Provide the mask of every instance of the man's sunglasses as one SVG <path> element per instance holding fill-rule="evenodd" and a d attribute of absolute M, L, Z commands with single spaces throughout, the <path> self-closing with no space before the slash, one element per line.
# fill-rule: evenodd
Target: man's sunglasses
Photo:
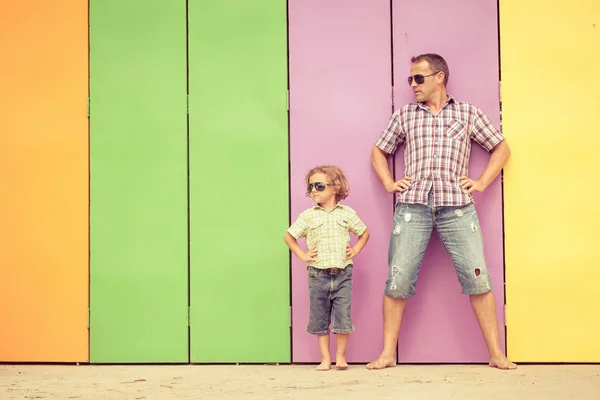
<path fill-rule="evenodd" d="M 437 71 L 433 73 L 428 75 L 417 74 L 413 76 L 409 76 L 407 79 L 409 85 L 411 85 L 413 80 L 419 85 L 424 83 L 426 77 L 432 76 L 442 71 Z"/>
<path fill-rule="evenodd" d="M 307 191 L 308 193 L 312 192 L 313 186 L 315 190 L 320 191 L 318 192 L 324 191 L 327 186 L 329 186 L 331 185 L 323 182 L 315 182 L 313 183 L 309 183 L 307 187 Z"/>

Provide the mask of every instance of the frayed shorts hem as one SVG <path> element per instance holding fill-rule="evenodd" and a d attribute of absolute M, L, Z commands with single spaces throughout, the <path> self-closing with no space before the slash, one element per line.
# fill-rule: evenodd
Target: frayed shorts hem
<path fill-rule="evenodd" d="M 385 295 L 391 298 L 398 299 L 408 299 L 414 297 L 416 293 L 408 294 L 396 293 L 392 291 L 391 291 L 386 288 L 384 292 Z"/>
<path fill-rule="evenodd" d="M 329 330 L 321 331 L 312 331 L 308 329 L 307 328 L 307 332 L 310 334 L 320 336 L 324 335 L 328 335 L 330 332 Z"/>
<path fill-rule="evenodd" d="M 347 334 L 352 333 L 356 330 L 353 328 L 349 329 L 334 329 L 331 331 L 335 334 Z"/>
<path fill-rule="evenodd" d="M 463 288 L 462 293 L 466 295 L 477 295 L 484 294 L 488 293 L 492 291 L 492 289 L 491 285 L 487 285 L 489 286 L 478 287 L 480 288 L 474 288 L 464 289 Z"/>
<path fill-rule="evenodd" d="M 353 328 L 351 329 L 337 329 L 321 331 L 311 331 L 307 329 L 307 332 L 310 334 L 319 336 L 326 335 L 331 334 L 329 333 L 338 334 L 347 334 L 352 333 L 356 330 Z"/>

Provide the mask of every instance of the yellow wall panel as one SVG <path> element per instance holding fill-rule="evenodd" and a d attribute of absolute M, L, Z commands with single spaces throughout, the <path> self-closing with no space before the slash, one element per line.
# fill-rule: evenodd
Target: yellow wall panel
<path fill-rule="evenodd" d="M 0 361 L 88 361 L 87 309 L 88 305 L 88 134 L 86 108 L 88 73 L 87 1 L 73 0 L 33 0 L 29 1 L 5 1 L 0 8 L 0 217 Z"/>
<path fill-rule="evenodd" d="M 598 295 L 600 280 L 600 154 L 600 0 L 561 0 L 553 5 L 545 0 L 500 0 L 500 27 L 503 121 L 503 129 L 513 152 L 504 174 L 507 326 L 507 350 L 512 360 L 527 362 L 600 362 L 600 299 Z"/>

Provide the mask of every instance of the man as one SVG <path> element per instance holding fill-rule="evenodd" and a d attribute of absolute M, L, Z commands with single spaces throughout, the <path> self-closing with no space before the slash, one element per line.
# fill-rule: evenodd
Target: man
<path fill-rule="evenodd" d="M 371 152 L 371 160 L 376 173 L 389 193 L 399 192 L 390 239 L 389 260 L 389 271 L 383 302 L 384 324 L 384 348 L 379 358 L 367 365 L 367 369 L 381 369 L 397 365 L 395 351 L 402 318 L 407 299 L 415 295 L 415 285 L 422 260 L 434 226 L 452 258 L 464 294 L 468 294 L 490 355 L 489 366 L 504 369 L 515 369 L 516 365 L 507 359 L 500 348 L 492 289 L 483 251 L 483 242 L 477 214 L 473 202 L 472 191 L 481 192 L 497 177 L 510 155 L 509 147 L 501 134 L 478 108 L 467 103 L 458 101 L 446 92 L 449 73 L 447 62 L 438 54 L 424 54 L 412 58 L 411 75 L 407 80 L 418 102 L 403 107 L 392 115 L 387 127 L 377 141 Z M 471 139 L 492 153 L 488 164 L 478 179 L 474 180 L 467 176 Z M 386 159 L 401 143 L 405 144 L 405 177 L 394 182 Z"/>

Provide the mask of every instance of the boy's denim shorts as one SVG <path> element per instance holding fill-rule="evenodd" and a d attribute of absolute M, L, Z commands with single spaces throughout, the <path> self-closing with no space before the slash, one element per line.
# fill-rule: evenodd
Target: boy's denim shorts
<path fill-rule="evenodd" d="M 395 210 L 388 255 L 389 269 L 385 292 L 387 296 L 395 298 L 410 298 L 416 294 L 415 287 L 421 264 L 433 230 L 435 228 L 452 259 L 463 293 L 468 295 L 483 294 L 491 291 L 492 287 L 484 255 L 483 239 L 477 213 L 472 203 L 462 206 L 450 206 L 434 207 L 432 192 L 430 192 L 428 205 L 399 203 Z"/>
<path fill-rule="evenodd" d="M 354 331 L 351 314 L 352 292 L 352 266 L 350 265 L 342 269 L 337 268 L 323 269 L 308 266 L 308 279 L 310 306 L 310 312 L 307 330 L 310 334 L 319 335 L 329 334 L 331 321 L 333 322 L 332 333 L 350 333 Z"/>

